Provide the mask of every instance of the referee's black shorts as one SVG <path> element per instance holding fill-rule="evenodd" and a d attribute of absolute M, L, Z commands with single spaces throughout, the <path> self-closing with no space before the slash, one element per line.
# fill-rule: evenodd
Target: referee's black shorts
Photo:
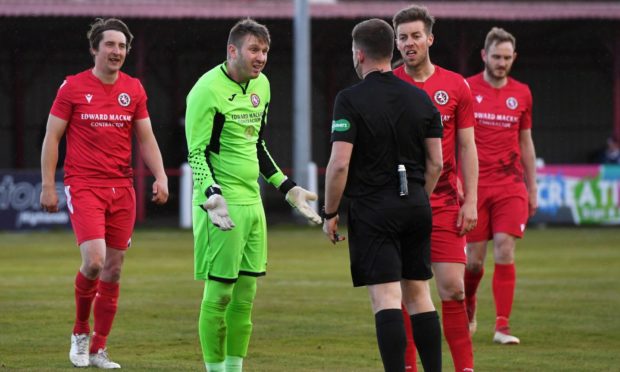
<path fill-rule="evenodd" d="M 348 228 L 350 260 L 352 279 L 354 287 L 399 281 L 403 279 L 414 280 L 427 280 L 433 277 L 430 260 L 430 246 L 432 226 L 432 213 L 428 198 L 423 187 L 416 183 L 409 183 L 409 197 L 405 198 L 398 197 L 397 190 L 385 190 L 350 201 L 348 213 Z"/>

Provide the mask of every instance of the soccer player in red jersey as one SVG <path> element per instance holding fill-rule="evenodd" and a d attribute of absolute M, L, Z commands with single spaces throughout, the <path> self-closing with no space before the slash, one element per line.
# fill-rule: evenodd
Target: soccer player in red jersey
<path fill-rule="evenodd" d="M 437 185 L 430 198 L 433 216 L 433 228 L 431 240 L 431 260 L 442 305 L 442 321 L 444 334 L 450 348 L 456 372 L 473 371 L 473 351 L 464 301 L 464 286 L 463 279 L 466 261 L 465 246 L 465 234 L 475 227 L 477 220 L 476 210 L 478 165 L 474 133 L 475 122 L 472 105 L 472 98 L 469 88 L 461 75 L 432 64 L 428 51 L 434 40 L 432 29 L 435 20 L 424 6 L 412 6 L 398 12 L 393 18 L 397 47 L 405 63 L 393 71 L 396 76 L 424 90 L 429 96 L 441 114 L 444 127 L 444 136 L 442 140 L 443 170 Z M 464 203 L 460 205 L 457 190 L 457 165 L 455 153 L 456 144 L 459 150 L 459 161 L 465 184 Z M 407 354 L 407 371 L 416 371 L 415 352 L 412 333 L 408 330 L 409 340 Z M 425 282 L 419 282 L 420 290 L 427 290 Z M 419 304 L 425 308 L 433 304 Z"/>
<path fill-rule="evenodd" d="M 135 196 L 131 163 L 132 133 L 136 135 L 142 156 L 155 178 L 152 188 L 152 201 L 158 204 L 166 203 L 168 196 L 168 187 L 161 154 L 153 132 L 146 105 L 147 97 L 140 81 L 125 74 L 120 71 L 130 47 L 133 36 L 125 23 L 117 19 L 95 19 L 87 34 L 90 44 L 90 52 L 94 60 L 94 67 L 72 76 L 68 76 L 59 88 L 49 116 L 41 154 L 42 186 L 40 200 L 43 211 L 58 212 L 58 197 L 55 186 L 55 172 L 57 164 L 59 142 L 66 132 L 67 150 L 64 168 L 65 194 L 72 224 L 83 261 L 75 279 L 76 318 L 71 338 L 70 361 L 77 367 L 93 366 L 106 369 L 120 368 L 119 364 L 110 360 L 106 351 L 106 342 L 117 308 L 120 274 L 125 253 L 130 244 L 135 220 Z M 94 330 L 91 340 L 89 321 L 92 306 L 94 317 Z"/>
<path fill-rule="evenodd" d="M 528 217 L 533 216 L 537 208 L 537 191 L 535 165 L 535 150 L 531 133 L 532 96 L 528 86 L 508 77 L 517 55 L 515 51 L 516 42 L 514 36 L 500 28 L 493 28 L 487 35 L 481 55 L 485 65 L 484 71 L 467 79 L 474 98 L 474 111 L 477 122 L 475 139 L 479 154 L 480 175 L 478 193 L 478 213 L 479 219 L 477 227 L 467 235 L 467 263 L 465 279 L 467 306 L 471 333 L 476 331 L 475 311 L 477 287 L 482 277 L 488 241 L 492 239 L 495 264 L 492 284 L 496 310 L 496 320 L 494 342 L 502 344 L 518 344 L 520 339 L 510 334 L 509 319 L 513 303 L 516 277 L 514 261 L 516 238 L 522 238 Z"/>

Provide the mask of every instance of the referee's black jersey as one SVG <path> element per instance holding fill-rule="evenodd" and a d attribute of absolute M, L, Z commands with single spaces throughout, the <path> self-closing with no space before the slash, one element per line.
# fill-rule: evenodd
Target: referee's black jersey
<path fill-rule="evenodd" d="M 442 138 L 443 130 L 440 114 L 424 91 L 396 77 L 390 72 L 373 72 L 367 75 L 363 81 L 338 93 L 335 103 L 330 142 L 341 141 L 352 143 L 353 147 L 345 193 L 350 198 L 360 197 L 380 190 L 391 189 L 398 190 L 397 164 L 405 164 L 409 182 L 424 184 L 425 162 L 425 138 Z"/>

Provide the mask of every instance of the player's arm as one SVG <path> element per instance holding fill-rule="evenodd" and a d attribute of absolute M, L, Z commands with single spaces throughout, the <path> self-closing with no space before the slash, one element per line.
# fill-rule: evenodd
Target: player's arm
<path fill-rule="evenodd" d="M 336 97 L 334 105 L 334 109 L 331 133 L 331 139 L 332 147 L 329 161 L 326 170 L 325 187 L 323 231 L 329 240 L 334 244 L 345 239 L 337 233 L 339 220 L 338 209 L 346 186 L 352 153 L 357 135 L 357 124 L 359 121 L 359 115 L 355 107 L 351 104 L 346 91 L 340 91 Z"/>
<path fill-rule="evenodd" d="M 440 176 L 443 166 L 443 162 L 441 138 L 425 138 L 425 154 L 426 158 L 425 163 L 425 172 L 424 176 L 425 180 L 425 189 L 430 198 Z"/>
<path fill-rule="evenodd" d="M 275 187 L 285 195 L 285 200 L 311 222 L 316 224 L 320 224 L 322 219 L 307 202 L 319 199 L 315 193 L 308 191 L 297 185 L 284 174 L 270 155 L 263 137 L 264 130 L 266 126 L 266 120 L 268 108 L 268 103 L 264 111 L 257 143 L 257 156 L 259 164 L 259 170 L 264 179 Z"/>
<path fill-rule="evenodd" d="M 424 143 L 425 159 L 425 172 L 424 176 L 425 180 L 425 190 L 430 199 L 430 197 L 438 181 L 442 171 L 443 165 L 442 140 L 443 136 L 443 126 L 440 113 L 432 103 L 428 97 L 426 97 L 427 102 L 433 113 L 428 123 L 425 141 Z"/>
<path fill-rule="evenodd" d="M 219 186 L 215 181 L 208 157 L 213 153 L 219 154 L 219 139 L 225 120 L 224 115 L 217 111 L 216 105 L 217 99 L 210 90 L 199 81 L 190 92 L 187 98 L 187 103 L 185 123 L 186 137 L 188 148 L 188 161 L 192 170 L 193 184 L 206 198 L 205 202 L 201 204 L 202 209 L 207 213 L 212 223 L 221 230 L 226 231 L 230 230 L 236 226 L 228 214 L 227 204 Z"/>
<path fill-rule="evenodd" d="M 529 213 L 530 217 L 535 214 L 538 207 L 537 195 L 538 191 L 536 179 L 536 158 L 535 149 L 531 133 L 531 129 L 527 129 L 519 131 L 519 142 L 521 154 L 521 162 L 524 170 L 525 180 L 528 192 Z"/>
<path fill-rule="evenodd" d="M 464 185 L 464 200 L 459 212 L 457 220 L 457 225 L 460 229 L 460 234 L 463 235 L 472 230 L 475 226 L 477 222 L 477 197 L 478 175 L 478 158 L 474 135 L 474 127 L 458 129 L 457 134 L 457 138 L 459 150 L 459 157 Z"/>
<path fill-rule="evenodd" d="M 55 176 L 58 159 L 58 150 L 59 144 L 66 129 L 68 121 L 50 114 L 46 126 L 46 132 L 42 146 L 41 159 L 42 187 L 40 198 L 40 203 L 43 210 L 50 212 L 58 212 L 58 196 L 56 191 Z"/>
<path fill-rule="evenodd" d="M 324 211 L 327 216 L 331 214 L 337 213 L 340 204 L 347 180 L 350 161 L 353 148 L 353 144 L 348 142 L 340 141 L 333 141 L 330 158 L 326 169 L 325 190 L 325 202 Z M 336 243 L 339 239 L 337 235 L 338 221 L 338 214 L 336 216 L 325 220 L 323 228 L 324 232 L 332 243 Z"/>
<path fill-rule="evenodd" d="M 266 126 L 266 120 L 268 109 L 268 103 L 263 114 L 261 125 L 256 146 L 257 146 L 257 157 L 259 165 L 259 170 L 262 177 L 269 183 L 285 194 L 296 185 L 293 181 L 288 179 L 288 178 L 281 170 L 270 154 L 264 139 L 264 133 Z"/>
<path fill-rule="evenodd" d="M 223 115 L 218 113 L 216 109 L 215 98 L 211 92 L 203 85 L 199 82 L 191 91 L 187 97 L 187 104 L 185 120 L 185 127 L 188 150 L 188 161 L 192 171 L 194 185 L 204 194 L 210 186 L 216 183 L 208 160 L 209 152 L 214 149 L 210 145 L 215 125 L 222 128 L 224 121 Z M 219 139 L 216 144 L 219 145 Z M 218 153 L 220 149 L 216 149 Z"/>
<path fill-rule="evenodd" d="M 155 180 L 152 186 L 152 201 L 158 204 L 165 204 L 168 198 L 168 179 L 165 173 L 162 156 L 152 129 L 153 128 L 149 117 L 135 121 L 134 126 L 136 135 L 140 148 L 141 155 L 150 171 L 154 174 Z"/>

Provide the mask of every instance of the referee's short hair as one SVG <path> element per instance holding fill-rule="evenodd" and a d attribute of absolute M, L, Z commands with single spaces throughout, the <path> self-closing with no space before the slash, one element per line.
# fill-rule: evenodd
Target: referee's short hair
<path fill-rule="evenodd" d="M 370 58 L 376 60 L 392 59 L 394 44 L 394 32 L 391 26 L 383 20 L 375 18 L 358 23 L 353 29 L 352 34 L 353 42 L 356 48 L 363 50 L 366 55 Z"/>

